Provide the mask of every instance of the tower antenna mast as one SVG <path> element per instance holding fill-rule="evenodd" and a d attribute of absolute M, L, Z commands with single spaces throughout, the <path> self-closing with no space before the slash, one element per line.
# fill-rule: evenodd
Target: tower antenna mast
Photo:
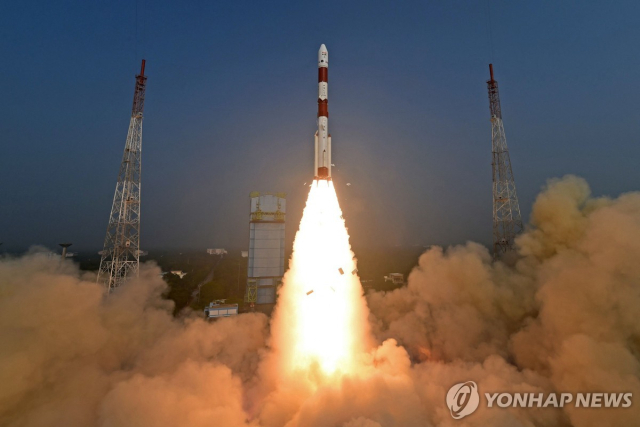
<path fill-rule="evenodd" d="M 124 152 L 120 168 L 104 243 L 98 276 L 98 283 L 103 284 L 107 293 L 122 285 L 128 277 L 138 274 L 139 269 L 140 245 L 140 212 L 142 127 L 146 82 L 147 78 L 144 74 L 146 60 L 142 60 L 141 71 L 136 77 L 132 111 Z"/>
<path fill-rule="evenodd" d="M 490 79 L 487 83 L 491 117 L 492 153 L 493 197 L 493 254 L 496 259 L 513 248 L 515 236 L 523 230 L 523 226 L 508 148 L 502 118 L 498 87 L 498 83 L 494 78 L 493 65 L 489 64 Z"/>

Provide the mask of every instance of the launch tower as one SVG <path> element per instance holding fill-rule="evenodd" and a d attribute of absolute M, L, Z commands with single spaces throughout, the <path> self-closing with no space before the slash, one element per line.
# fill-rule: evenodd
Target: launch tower
<path fill-rule="evenodd" d="M 493 197 L 493 254 L 496 258 L 513 248 L 515 236 L 522 231 L 523 227 L 512 169 L 501 113 L 501 109 L 497 82 L 494 78 L 492 63 L 490 66 L 490 79 L 487 83 L 491 117 L 492 153 Z"/>
<path fill-rule="evenodd" d="M 127 277 L 138 274 L 140 252 L 140 205 L 141 183 L 141 154 L 143 114 L 146 82 L 147 78 L 144 74 L 145 60 L 142 60 L 141 71 L 136 77 L 132 111 L 125 148 L 120 168 L 106 234 L 98 276 L 98 282 L 104 285 L 107 293 L 122 285 Z"/>

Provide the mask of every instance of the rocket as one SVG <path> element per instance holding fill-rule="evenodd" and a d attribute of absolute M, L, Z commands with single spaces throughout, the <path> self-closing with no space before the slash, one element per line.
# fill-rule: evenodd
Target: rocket
<path fill-rule="evenodd" d="M 326 46 L 322 44 L 318 52 L 318 107 L 317 122 L 318 128 L 315 135 L 315 163 L 314 167 L 315 179 L 331 180 L 331 137 L 328 131 L 328 52 Z"/>

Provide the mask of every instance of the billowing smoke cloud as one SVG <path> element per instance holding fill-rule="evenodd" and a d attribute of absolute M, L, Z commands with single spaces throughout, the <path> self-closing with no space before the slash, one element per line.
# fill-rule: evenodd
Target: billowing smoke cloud
<path fill-rule="evenodd" d="M 243 383 L 254 376 L 266 333 L 266 316 L 249 314 L 211 324 L 195 318 L 175 319 L 171 316 L 172 304 L 160 298 L 165 285 L 156 266 L 142 268 L 140 280 L 121 289 L 105 300 L 93 274 L 83 274 L 71 263 L 49 258 L 43 253 L 34 252 L 19 259 L 4 259 L 0 264 L 0 425 L 7 426 L 208 426 L 215 420 L 226 425 L 243 425 L 246 417 L 243 412 Z"/>
<path fill-rule="evenodd" d="M 587 183 L 577 177 L 551 181 L 535 202 L 530 228 L 517 239 L 519 258 L 508 264 L 492 262 L 488 249 L 473 243 L 445 249 L 435 247 L 421 256 L 405 287 L 386 293 L 367 294 L 373 345 L 359 356 L 359 368 L 331 382 L 316 372 L 284 381 L 273 360 L 268 319 L 260 314 L 246 314 L 208 324 L 196 315 L 172 318 L 171 304 L 160 297 L 165 288 L 157 267 L 145 266 L 137 283 L 131 283 L 105 300 L 92 274 L 82 273 L 71 262 L 62 263 L 36 251 L 21 258 L 0 260 L 0 425 L 15 426 L 261 426 L 336 426 L 359 427 L 406 426 L 639 426 L 640 361 L 640 194 L 630 192 L 615 199 L 591 198 Z M 476 414 L 455 421 L 443 401 L 452 384 L 470 380 L 477 382 L 481 392 L 633 392 L 635 401 L 630 408 L 487 408 L 481 405 Z"/>
<path fill-rule="evenodd" d="M 640 193 L 629 193 L 615 199 L 591 198 L 588 184 L 580 178 L 569 176 L 559 180 L 552 180 L 535 201 L 530 228 L 516 240 L 520 257 L 512 268 L 492 262 L 486 249 L 473 243 L 445 250 L 436 248 L 424 253 L 408 279 L 408 286 L 385 294 L 373 293 L 368 298 L 377 335 L 382 338 L 393 337 L 412 355 L 418 387 L 428 391 L 439 384 L 444 388 L 461 381 L 474 380 L 487 392 L 632 392 L 637 400 L 640 396 L 640 262 Z M 626 409 L 582 409 L 569 406 L 563 410 L 481 409 L 468 421 L 469 425 L 572 425 L 576 426 L 639 425 L 640 411 L 637 403 Z M 442 407 L 442 403 L 427 396 L 423 403 Z M 443 419 L 430 415 L 430 423 L 439 424 Z"/>

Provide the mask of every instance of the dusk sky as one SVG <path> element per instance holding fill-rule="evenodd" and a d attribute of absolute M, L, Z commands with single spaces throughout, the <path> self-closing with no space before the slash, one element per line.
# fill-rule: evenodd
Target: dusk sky
<path fill-rule="evenodd" d="M 491 238 L 491 138 L 486 82 L 491 61 L 499 84 L 503 117 L 523 218 L 527 222 L 535 196 L 548 179 L 574 173 L 587 179 L 595 195 L 614 195 L 640 189 L 640 1 L 511 2 L 507 1 L 470 1 L 176 2 L 140 0 L 136 1 L 6 2 L 0 15 L 0 144 L 0 240 L 5 250 L 19 250 L 39 243 L 53 248 L 60 241 L 73 241 L 75 251 L 101 249 L 130 117 L 135 75 L 144 57 L 148 76 L 143 133 L 142 178 L 142 249 L 171 248 L 248 247 L 249 192 L 255 191 L 287 192 L 287 241 L 294 239 L 313 174 L 313 136 L 317 126 L 317 50 L 323 42 L 329 50 L 329 126 L 332 137 L 333 175 L 353 246 L 450 245 L 470 240 L 488 244 Z"/>

